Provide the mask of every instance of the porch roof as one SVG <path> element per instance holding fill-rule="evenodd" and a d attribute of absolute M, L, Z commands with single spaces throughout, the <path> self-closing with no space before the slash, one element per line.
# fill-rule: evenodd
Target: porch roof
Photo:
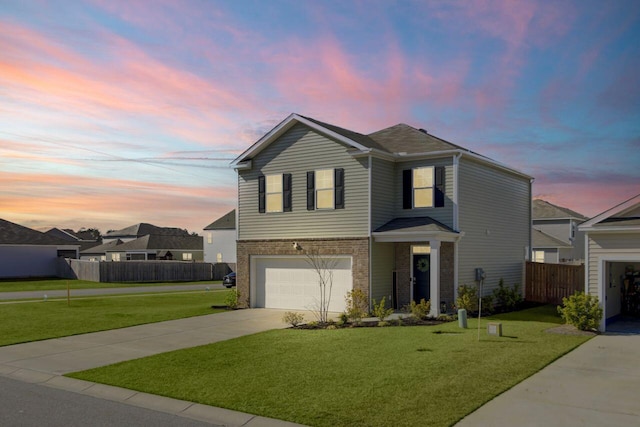
<path fill-rule="evenodd" d="M 456 231 L 444 224 L 430 217 L 410 217 L 408 218 L 396 218 L 392 220 L 375 230 L 372 235 L 376 241 L 383 242 L 414 242 L 434 240 L 447 241 L 457 241 L 463 234 Z"/>

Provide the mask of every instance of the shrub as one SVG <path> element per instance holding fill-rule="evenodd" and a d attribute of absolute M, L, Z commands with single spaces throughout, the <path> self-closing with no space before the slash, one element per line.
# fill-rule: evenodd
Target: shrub
<path fill-rule="evenodd" d="M 409 308 L 410 311 L 413 316 L 418 319 L 423 320 L 427 318 L 430 312 L 431 303 L 423 298 L 418 304 L 414 301 L 411 301 Z"/>
<path fill-rule="evenodd" d="M 346 312 L 342 312 L 339 316 L 338 324 L 344 325 L 347 324 L 349 319 L 347 314 Z"/>
<path fill-rule="evenodd" d="M 504 286 L 504 282 L 502 278 L 501 278 L 498 285 L 498 289 L 494 289 L 493 294 L 495 298 L 497 307 L 498 306 L 501 311 L 512 311 L 518 308 L 518 306 L 522 303 L 523 299 L 521 294 L 519 290 L 519 285 L 515 284 L 512 288 Z"/>
<path fill-rule="evenodd" d="M 482 298 L 482 305 L 481 309 L 482 311 L 482 315 L 488 315 L 492 314 L 494 310 L 493 297 L 494 296 L 488 295 L 483 297 Z"/>
<path fill-rule="evenodd" d="M 385 308 L 385 297 L 382 297 L 381 301 L 377 304 L 375 300 L 373 300 L 373 306 L 372 313 L 374 317 L 379 317 L 380 322 L 384 322 L 386 318 L 393 314 L 393 308 Z"/>
<path fill-rule="evenodd" d="M 458 288 L 458 297 L 456 300 L 456 305 L 458 309 L 465 309 L 469 313 L 474 313 L 478 311 L 478 302 L 477 289 L 475 286 L 461 285 Z"/>
<path fill-rule="evenodd" d="M 304 315 L 300 313 L 292 312 L 286 312 L 283 317 L 282 321 L 289 324 L 294 327 L 302 323 L 304 319 Z"/>
<path fill-rule="evenodd" d="M 598 298 L 594 296 L 588 295 L 578 291 L 573 295 L 567 298 L 563 298 L 563 307 L 558 306 L 558 311 L 565 322 L 574 326 L 580 330 L 597 330 L 601 319 L 603 315 L 603 310 L 599 303 Z"/>
<path fill-rule="evenodd" d="M 346 304 L 346 313 L 348 318 L 352 321 L 357 323 L 361 321 L 361 319 L 367 315 L 369 310 L 368 304 L 367 297 L 363 291 L 359 289 L 355 289 L 348 292 L 345 298 Z"/>
<path fill-rule="evenodd" d="M 236 290 L 232 290 L 228 291 L 225 297 L 225 305 L 230 309 L 235 309 L 239 306 L 238 305 L 241 295 L 241 294 L 236 288 Z"/>

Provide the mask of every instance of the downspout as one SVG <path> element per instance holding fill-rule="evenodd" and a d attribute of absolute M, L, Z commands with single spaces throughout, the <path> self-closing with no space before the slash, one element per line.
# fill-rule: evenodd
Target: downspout
<path fill-rule="evenodd" d="M 458 189 L 459 185 L 459 181 L 458 177 L 459 171 L 459 160 L 463 153 L 459 153 L 453 156 L 453 229 L 459 233 L 459 213 L 458 209 L 459 203 L 459 193 Z M 459 264 L 459 238 L 454 243 L 454 304 L 457 300 L 458 296 L 458 283 L 459 279 L 458 274 Z"/>
<path fill-rule="evenodd" d="M 528 245 L 525 251 L 525 260 L 523 264 L 522 279 L 522 296 L 523 300 L 526 300 L 526 295 L 527 273 L 526 262 L 532 260 L 532 252 L 533 254 L 532 244 L 533 215 L 532 191 L 533 183 L 535 179 L 531 178 L 529 181 L 529 216 L 528 241 Z"/>
<path fill-rule="evenodd" d="M 372 156 L 373 155 L 369 154 L 368 159 L 368 226 L 368 243 L 369 247 L 368 260 L 368 267 L 369 275 L 368 273 L 369 301 L 369 309 L 372 309 L 372 245 L 372 205 Z"/>

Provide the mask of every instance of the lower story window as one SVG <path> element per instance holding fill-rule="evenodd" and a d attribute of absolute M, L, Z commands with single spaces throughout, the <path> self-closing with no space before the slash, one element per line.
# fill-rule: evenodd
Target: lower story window
<path fill-rule="evenodd" d="M 534 250 L 533 253 L 533 261 L 536 262 L 540 263 L 544 263 L 545 258 L 544 251 Z"/>
<path fill-rule="evenodd" d="M 192 260 L 192 253 L 183 253 L 182 255 L 182 259 L 186 261 L 188 261 Z"/>

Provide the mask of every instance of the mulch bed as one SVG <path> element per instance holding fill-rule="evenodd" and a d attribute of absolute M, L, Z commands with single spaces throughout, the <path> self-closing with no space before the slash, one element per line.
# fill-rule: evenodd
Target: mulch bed
<path fill-rule="evenodd" d="M 373 327 L 377 327 L 380 322 L 377 320 L 364 320 L 357 323 L 350 323 L 342 324 L 331 322 L 325 324 L 321 324 L 314 322 L 306 324 L 301 324 L 291 328 L 298 329 L 326 329 L 330 328 L 333 329 L 352 328 Z M 384 327 L 401 326 L 432 326 L 450 322 L 450 320 L 441 320 L 431 319 L 423 320 L 410 317 L 386 321 Z"/>

